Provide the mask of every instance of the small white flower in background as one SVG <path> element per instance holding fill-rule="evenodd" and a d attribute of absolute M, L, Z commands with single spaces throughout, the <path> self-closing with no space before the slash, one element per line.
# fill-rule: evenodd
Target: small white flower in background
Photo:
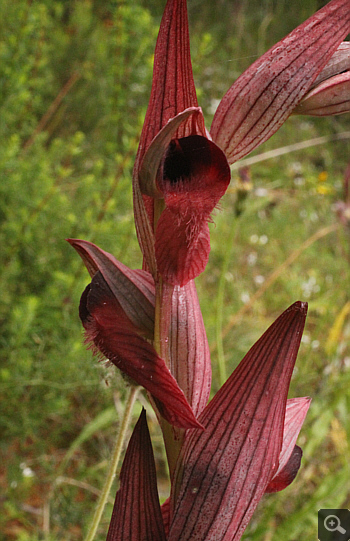
<path fill-rule="evenodd" d="M 321 343 L 317 340 L 313 340 L 311 344 L 311 348 L 314 350 L 317 350 L 319 348 L 320 344 Z"/>
<path fill-rule="evenodd" d="M 310 336 L 306 333 L 304 333 L 301 339 L 301 342 L 305 344 L 310 344 Z"/>
<path fill-rule="evenodd" d="M 269 240 L 267 236 L 268 235 L 261 235 L 259 239 L 259 244 L 263 245 L 267 244 L 268 240 Z"/>
<path fill-rule="evenodd" d="M 256 252 L 251 252 L 247 257 L 247 261 L 248 265 L 253 266 L 257 261 L 258 256 Z"/>
<path fill-rule="evenodd" d="M 35 474 L 33 470 L 24 463 L 21 463 L 20 465 L 20 469 L 21 467 L 23 477 L 29 478 L 34 476 Z"/>
<path fill-rule="evenodd" d="M 250 296 L 248 292 L 242 292 L 241 297 L 241 301 L 245 304 L 249 302 L 250 300 Z"/>

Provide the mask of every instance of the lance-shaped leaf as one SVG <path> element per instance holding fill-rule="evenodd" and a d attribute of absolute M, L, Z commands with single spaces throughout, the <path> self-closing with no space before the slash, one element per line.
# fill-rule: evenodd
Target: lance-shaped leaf
<path fill-rule="evenodd" d="M 282 444 L 288 389 L 304 326 L 307 308 L 306 303 L 297 302 L 284 312 L 271 326 L 251 349 L 237 368 L 209 404 L 199 418 L 205 429 L 202 433 L 191 431 L 188 435 L 179 457 L 172 498 L 172 516 L 168 541 L 183 541 L 195 539 L 199 541 L 237 541 L 241 536 L 259 501 L 277 470 Z"/>
<path fill-rule="evenodd" d="M 308 93 L 294 110 L 292 114 L 297 114 L 317 116 L 324 116 L 335 115 L 345 113 L 350 111 L 350 71 L 347 71 L 324 81 L 314 88 Z"/>
<path fill-rule="evenodd" d="M 120 474 L 120 487 L 117 493 L 107 537 L 107 541 L 166 541 L 158 495 L 155 465 L 151 441 L 148 429 L 145 410 L 143 410 L 132 434 L 125 456 Z"/>
<path fill-rule="evenodd" d="M 193 410 L 196 417 L 204 410 L 209 398 L 211 383 L 211 370 L 210 353 L 204 324 L 194 281 L 190 281 L 185 287 L 175 286 L 172 297 L 171 316 L 169 339 L 169 345 L 171 353 L 170 360 L 170 370 L 179 384 Z"/>
<path fill-rule="evenodd" d="M 198 106 L 191 63 L 186 0 L 168 0 L 161 23 L 155 51 L 151 94 L 136 158 L 133 175 L 133 193 L 135 224 L 140 246 L 146 261 L 147 265 L 154 276 L 156 275 L 156 267 L 154 251 L 153 224 L 154 200 L 146 195 L 141 194 L 139 182 L 139 173 L 144 156 L 152 141 L 160 131 L 170 120 L 189 108 Z M 175 137 L 184 137 L 195 133 L 206 137 L 206 132 L 202 115 L 195 121 L 190 117 L 178 127 Z"/>
<path fill-rule="evenodd" d="M 310 89 L 314 81 L 332 56 L 343 39 L 350 31 L 350 17 L 349 0 L 333 0 L 298 27 L 255 62 L 241 75 L 225 95 L 218 108 L 214 117 L 211 132 L 212 138 L 224 151 L 230 164 L 247 154 L 274 134 Z"/>
<path fill-rule="evenodd" d="M 311 398 L 306 397 L 302 398 L 288 399 L 287 402 L 283 436 L 283 443 L 281 452 L 279 458 L 279 465 L 278 470 L 266 489 L 265 493 L 280 491 L 287 487 L 294 479 L 300 467 L 302 452 L 301 448 L 296 445 L 296 441 L 304 421 L 311 402 Z"/>

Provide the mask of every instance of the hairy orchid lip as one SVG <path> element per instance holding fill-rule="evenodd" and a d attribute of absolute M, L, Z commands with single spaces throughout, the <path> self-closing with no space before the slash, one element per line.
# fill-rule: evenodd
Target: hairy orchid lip
<path fill-rule="evenodd" d="M 163 162 L 158 171 L 158 188 L 164 197 L 165 207 L 157 223 L 155 235 L 155 254 L 158 271 L 165 281 L 173 285 L 183 286 L 202 272 L 207 264 L 210 250 L 210 243 L 208 223 L 211 218 L 211 214 L 224 194 L 230 182 L 230 169 L 225 155 L 221 149 L 208 138 L 198 135 L 192 135 L 187 137 L 172 140 L 166 150 Z"/>

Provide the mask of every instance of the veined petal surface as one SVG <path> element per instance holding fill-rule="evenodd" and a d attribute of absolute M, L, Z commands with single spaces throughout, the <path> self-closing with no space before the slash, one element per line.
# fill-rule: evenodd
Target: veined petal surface
<path fill-rule="evenodd" d="M 245 156 L 265 141 L 275 133 L 310 89 L 315 79 L 331 58 L 344 38 L 350 31 L 350 11 L 349 0 L 333 0 L 290 33 L 250 66 L 236 81 L 223 98 L 215 114 L 210 132 L 213 139 L 224 151 L 230 164 Z"/>
<path fill-rule="evenodd" d="M 211 366 L 209 346 L 194 281 L 190 281 L 185 287 L 174 286 L 172 298 L 170 331 L 169 335 L 170 357 L 170 369 L 190 404 L 196 417 L 204 410 L 209 399 L 211 383 Z"/>
<path fill-rule="evenodd" d="M 350 111 L 350 70 L 332 77 L 324 81 L 314 88 L 306 95 L 293 112 L 293 114 L 298 114 L 316 116 L 325 116 L 342 114 Z"/>
<path fill-rule="evenodd" d="M 306 303 L 297 302 L 284 312 L 271 326 L 251 349 L 240 364 L 198 418 L 205 428 L 204 432 L 192 431 L 188 433 L 178 461 L 176 474 L 179 484 L 175 478 L 171 509 L 171 525 L 168 541 L 236 541 L 240 538 L 269 482 L 278 469 L 278 461 L 282 446 L 285 415 L 288 389 L 304 326 L 307 308 Z"/>
<path fill-rule="evenodd" d="M 148 429 L 145 410 L 143 409 L 132 435 L 127 449 L 120 474 L 120 487 L 116 495 L 112 516 L 106 541 L 166 541 L 158 495 L 155 463 L 153 453 L 152 446 Z"/>

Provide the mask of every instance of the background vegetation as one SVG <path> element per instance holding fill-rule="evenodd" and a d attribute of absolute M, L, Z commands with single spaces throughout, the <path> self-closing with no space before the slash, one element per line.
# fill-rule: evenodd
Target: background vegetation
<path fill-rule="evenodd" d="M 85 348 L 77 312 L 80 295 L 89 278 L 81 262 L 64 238 L 78 237 L 93 241 L 134 269 L 142 263 L 134 231 L 131 192 L 131 171 L 150 90 L 153 49 L 164 2 L 160 0 L 35 0 L 1 0 L 0 37 L 0 292 L 0 389 L 2 406 L 0 414 L 0 539 L 26 541 L 81 540 L 104 475 L 123 404 L 123 385 L 114 370 L 96 362 Z M 308 321 L 291 388 L 291 396 L 313 396 L 312 406 L 299 440 L 304 450 L 303 467 L 295 482 L 286 491 L 263 499 L 245 536 L 248 541 L 311 540 L 316 538 L 318 508 L 349 507 L 350 369 L 350 268 L 349 225 L 341 222 L 335 208 L 344 198 L 344 172 L 349 161 L 350 139 L 331 140 L 350 129 L 350 116 L 328 119 L 292 118 L 259 152 L 275 149 L 324 135 L 330 142 L 258 162 L 242 172 L 234 171 L 232 183 L 212 226 L 212 251 L 209 266 L 197 282 L 212 353 L 215 391 L 259 336 L 279 313 L 297 299 L 309 301 Z M 325 3 L 314 0 L 219 0 L 189 0 L 193 61 L 199 99 L 209 125 L 216 104 L 237 76 L 259 55 Z M 166 496 L 166 479 L 161 437 L 151 416 L 162 498 Z M 107 508 L 99 539 L 104 540 L 112 505 Z"/>

